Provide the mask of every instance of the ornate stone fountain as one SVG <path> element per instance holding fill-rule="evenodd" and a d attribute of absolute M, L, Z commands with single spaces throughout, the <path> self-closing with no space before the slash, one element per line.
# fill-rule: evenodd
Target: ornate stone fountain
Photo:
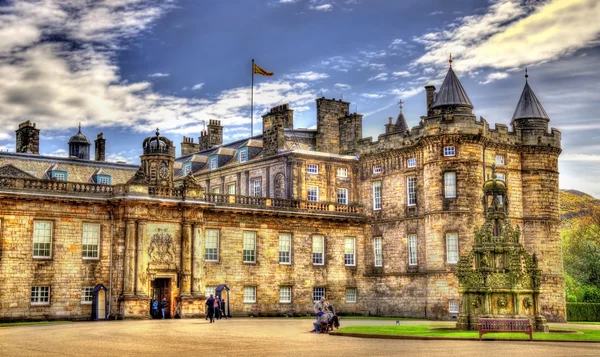
<path fill-rule="evenodd" d="M 539 312 L 540 277 L 542 272 L 538 267 L 536 255 L 528 252 L 520 242 L 520 227 L 513 228 L 507 216 L 508 208 L 505 182 L 496 179 L 495 167 L 492 166 L 492 179 L 485 182 L 483 188 L 484 194 L 483 199 L 484 211 L 486 216 L 484 224 L 475 230 L 473 249 L 466 254 L 461 254 L 458 266 L 459 292 L 461 296 L 461 308 L 456 327 L 460 330 L 476 330 L 479 317 L 494 318 L 529 318 L 536 331 L 548 332 L 547 320 Z"/>

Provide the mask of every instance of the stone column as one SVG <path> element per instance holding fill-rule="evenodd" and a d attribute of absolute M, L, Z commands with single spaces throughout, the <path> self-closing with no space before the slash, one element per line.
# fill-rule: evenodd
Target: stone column
<path fill-rule="evenodd" d="M 137 240 L 137 266 L 136 273 L 137 277 L 136 282 L 136 295 L 139 297 L 148 297 L 148 255 L 146 247 L 146 238 L 147 234 L 146 229 L 146 221 L 138 221 Z"/>
<path fill-rule="evenodd" d="M 192 243 L 193 247 L 192 264 L 192 278 L 191 289 L 192 295 L 197 295 L 201 293 L 199 290 L 199 283 L 202 278 L 202 257 L 203 251 L 201 243 L 201 234 L 202 236 L 201 224 L 195 223 L 193 226 L 193 238 Z"/>
<path fill-rule="evenodd" d="M 135 221 L 131 220 L 127 220 L 126 225 L 126 230 L 125 234 L 126 246 L 125 258 L 124 267 L 124 295 L 129 296 L 134 296 L 135 268 Z"/>
<path fill-rule="evenodd" d="M 183 223 L 182 236 L 182 260 L 181 264 L 183 272 L 183 281 L 181 295 L 184 296 L 191 296 L 191 251 L 192 227 L 190 223 Z"/>

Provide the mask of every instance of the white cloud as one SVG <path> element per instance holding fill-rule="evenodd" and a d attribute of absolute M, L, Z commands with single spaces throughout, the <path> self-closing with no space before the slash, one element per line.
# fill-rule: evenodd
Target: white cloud
<path fill-rule="evenodd" d="M 150 74 L 149 77 L 167 77 L 171 74 L 167 73 L 162 73 L 158 72 L 156 73 Z"/>
<path fill-rule="evenodd" d="M 573 154 L 565 153 L 560 156 L 560 160 L 563 161 L 600 161 L 600 155 L 594 154 Z"/>
<path fill-rule="evenodd" d="M 347 90 L 351 89 L 351 86 L 347 84 L 339 83 L 337 83 L 333 85 L 335 86 L 335 87 L 342 90 Z"/>
<path fill-rule="evenodd" d="M 331 4 L 323 4 L 321 5 L 313 5 L 309 6 L 309 9 L 317 11 L 330 11 L 333 9 L 333 5 Z"/>
<path fill-rule="evenodd" d="M 375 81 L 373 80 L 382 81 L 387 81 L 388 79 L 388 74 L 384 72 L 385 73 L 380 73 L 374 76 L 369 78 L 368 81 Z"/>
<path fill-rule="evenodd" d="M 370 69 L 371 70 L 380 70 L 378 71 L 385 69 L 385 64 L 379 63 L 374 63 L 366 61 L 360 60 L 361 64 L 361 67 Z"/>
<path fill-rule="evenodd" d="M 491 73 L 487 76 L 485 81 L 481 81 L 478 83 L 483 84 L 487 84 L 492 82 L 496 80 L 504 79 L 508 77 L 508 73 L 502 72 L 495 72 Z"/>
<path fill-rule="evenodd" d="M 288 4 L 295 3 L 299 0 L 279 0 L 278 3 L 283 4 Z"/>
<path fill-rule="evenodd" d="M 386 96 L 385 95 L 380 93 L 361 93 L 360 96 L 365 98 L 376 99 L 382 98 Z"/>
<path fill-rule="evenodd" d="M 371 59 L 372 58 L 382 58 L 386 56 L 387 54 L 388 53 L 384 50 L 380 50 L 378 51 L 360 51 L 360 54 L 364 57 Z"/>
<path fill-rule="evenodd" d="M 433 11 L 435 12 L 431 12 L 428 16 L 442 15 L 445 12 L 441 11 Z"/>
<path fill-rule="evenodd" d="M 405 46 L 407 43 L 403 40 L 398 38 L 393 40 L 388 47 L 394 49 L 399 49 L 401 45 L 402 46 Z"/>
<path fill-rule="evenodd" d="M 401 71 L 397 72 L 394 72 L 391 74 L 395 77 L 408 77 L 412 75 L 410 72 L 406 71 Z"/>
<path fill-rule="evenodd" d="M 311 71 L 307 71 L 309 72 L 305 72 L 288 75 L 285 77 L 295 80 L 300 80 L 313 81 L 328 78 L 329 76 L 328 74 L 324 73 L 319 73 Z"/>
<path fill-rule="evenodd" d="M 204 85 L 204 83 L 198 83 L 191 87 L 191 90 L 197 90 L 201 89 Z"/>

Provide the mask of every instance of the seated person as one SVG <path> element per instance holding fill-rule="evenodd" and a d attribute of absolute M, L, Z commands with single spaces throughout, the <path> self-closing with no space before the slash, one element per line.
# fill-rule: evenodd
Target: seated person
<path fill-rule="evenodd" d="M 322 322 L 328 323 L 327 314 L 321 309 L 323 308 L 318 308 L 317 317 L 316 322 L 313 322 L 314 329 L 310 332 L 320 333 L 320 326 Z"/>

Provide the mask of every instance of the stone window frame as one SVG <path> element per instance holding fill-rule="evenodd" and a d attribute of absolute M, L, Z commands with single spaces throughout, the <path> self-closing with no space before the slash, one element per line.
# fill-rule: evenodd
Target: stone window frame
<path fill-rule="evenodd" d="M 30 306 L 49 306 L 51 301 L 51 285 L 35 285 L 31 287 L 30 300 Z"/>
<path fill-rule="evenodd" d="M 416 158 L 408 158 L 407 161 L 407 168 L 413 168 L 417 167 L 417 162 Z"/>
<path fill-rule="evenodd" d="M 256 303 L 257 301 L 257 287 L 255 286 L 244 286 L 243 295 L 243 303 L 247 304 L 252 303 Z"/>
<path fill-rule="evenodd" d="M 408 264 L 411 268 L 412 267 L 418 266 L 418 237 L 417 233 L 409 233 L 407 237 L 408 249 Z"/>
<path fill-rule="evenodd" d="M 284 286 L 280 286 L 279 297 L 279 303 L 291 304 L 292 302 L 292 286 L 288 285 L 282 285 Z"/>
<path fill-rule="evenodd" d="M 500 154 L 496 154 L 495 157 L 495 164 L 498 166 L 503 165 L 501 166 L 505 165 L 505 156 Z"/>
<path fill-rule="evenodd" d="M 325 244 L 325 236 L 321 234 L 313 234 L 311 237 L 311 241 L 312 249 L 311 247 L 312 257 L 312 265 L 315 266 L 324 266 L 325 264 L 325 251 L 326 253 Z M 321 245 L 321 249 L 323 249 L 319 252 L 315 252 L 315 238 L 319 238 L 320 237 L 322 243 Z M 320 261 L 320 263 L 318 259 L 317 260 L 315 259 L 319 257 L 315 254 L 321 254 Z"/>
<path fill-rule="evenodd" d="M 382 209 L 382 181 L 375 181 L 373 182 L 372 183 L 372 191 L 373 205 L 373 209 L 374 211 L 378 211 Z"/>
<path fill-rule="evenodd" d="M 307 188 L 307 201 L 314 202 L 319 202 L 319 186 L 313 185 L 308 185 Z"/>
<path fill-rule="evenodd" d="M 307 164 L 307 167 L 306 172 L 309 174 L 319 174 L 319 165 L 317 164 Z"/>
<path fill-rule="evenodd" d="M 327 288 L 324 286 L 314 286 L 313 289 L 313 297 L 312 295 L 313 302 L 319 301 L 322 297 L 325 297 L 326 299 Z"/>
<path fill-rule="evenodd" d="M 217 194 L 221 194 L 220 185 L 218 185 L 211 187 L 210 192 L 210 193 Z"/>
<path fill-rule="evenodd" d="M 417 176 L 407 176 L 406 179 L 407 201 L 407 206 L 416 206 L 417 204 Z M 412 181 L 412 186 L 411 184 Z"/>
<path fill-rule="evenodd" d="M 459 236 L 458 232 L 446 232 L 445 236 L 446 254 L 446 264 L 457 264 L 459 259 L 460 250 L 459 245 Z M 452 252 L 452 258 L 456 259 L 450 260 Z M 451 240 L 453 240 L 452 247 L 451 246 Z"/>
<path fill-rule="evenodd" d="M 347 178 L 348 176 L 348 168 L 342 167 L 338 167 L 336 171 L 336 177 L 340 177 Z"/>
<path fill-rule="evenodd" d="M 242 236 L 242 260 L 244 264 L 256 264 L 257 260 L 257 231 L 243 231 Z M 253 249 L 244 249 L 250 246 L 246 246 L 247 241 L 247 238 L 252 238 L 253 242 Z M 246 258 L 250 258 L 250 253 L 246 252 L 252 252 L 251 260 Z M 252 237 L 249 236 L 251 233 Z"/>
<path fill-rule="evenodd" d="M 444 198 L 450 198 L 452 199 L 457 197 L 457 176 L 456 172 L 452 171 L 446 171 L 443 176 L 444 190 Z M 452 180 L 449 179 L 452 178 Z"/>
<path fill-rule="evenodd" d="M 356 238 L 354 237 L 344 237 L 344 265 L 348 267 L 355 267 L 356 265 Z M 349 248 L 351 248 L 351 253 L 349 253 Z M 351 243 L 351 245 L 348 244 Z"/>
<path fill-rule="evenodd" d="M 232 195 L 236 195 L 237 193 L 237 184 L 234 180 L 234 182 L 231 182 L 227 183 L 227 194 Z M 231 191 L 231 187 L 233 187 L 233 194 Z"/>
<path fill-rule="evenodd" d="M 339 204 L 343 204 L 347 205 L 349 201 L 349 192 L 348 188 L 337 188 L 337 203 Z M 346 193 L 340 196 L 340 192 L 344 192 Z"/>
<path fill-rule="evenodd" d="M 256 177 L 251 179 L 252 188 L 252 192 L 251 196 L 256 197 L 262 197 L 262 177 Z M 258 182 L 258 186 L 257 184 Z"/>
<path fill-rule="evenodd" d="M 455 157 L 456 155 L 456 147 L 454 146 L 447 146 L 443 147 L 443 156 L 446 157 Z"/>
<path fill-rule="evenodd" d="M 204 237 L 203 254 L 204 262 L 213 262 L 218 263 L 220 260 L 220 229 L 214 228 L 205 228 Z M 207 247 L 209 234 L 208 233 L 209 231 L 213 231 L 217 232 L 216 237 L 211 237 L 212 240 L 212 238 L 216 238 L 216 253 L 208 252 L 207 253 L 207 249 L 215 249 L 215 247 Z M 216 255 L 216 259 L 207 259 L 207 257 L 210 253 L 211 258 Z"/>
<path fill-rule="evenodd" d="M 374 266 L 377 267 L 382 267 L 383 265 L 383 237 L 379 236 L 373 238 L 373 244 L 374 262 Z M 379 247 L 377 243 L 377 242 L 379 241 Z M 378 261 L 379 259 L 379 263 L 378 265 Z"/>
<path fill-rule="evenodd" d="M 459 301 L 454 299 L 450 299 L 452 300 L 448 300 L 448 312 L 451 314 L 457 314 L 459 313 L 460 305 Z"/>
<path fill-rule="evenodd" d="M 372 171 L 373 175 L 378 175 L 383 173 L 382 165 L 378 164 L 376 164 L 372 166 Z"/>
<path fill-rule="evenodd" d="M 278 249 L 278 257 L 279 261 L 278 261 L 280 265 L 291 265 L 292 263 L 293 241 L 293 236 L 291 232 L 280 232 L 279 234 Z M 281 241 L 282 236 L 289 236 L 289 247 L 287 253 L 289 254 L 288 257 L 288 262 L 282 261 L 282 252 L 286 252 L 281 250 L 282 246 L 282 239 Z"/>
<path fill-rule="evenodd" d="M 348 303 L 357 303 L 357 288 L 355 287 L 346 287 L 345 292 L 345 302 Z"/>
<path fill-rule="evenodd" d="M 53 248 L 54 244 L 53 244 L 55 224 L 55 220 L 51 219 L 35 219 L 33 227 L 33 237 L 32 256 L 34 259 L 45 260 L 51 260 L 53 257 Z M 49 242 L 36 242 L 36 225 L 39 223 L 50 223 L 50 227 L 49 231 L 50 233 L 50 237 Z M 36 249 L 36 244 L 49 244 L 48 251 L 48 255 L 35 255 Z M 37 251 L 39 252 L 40 250 L 38 247 Z M 37 238 L 40 239 L 39 235 Z M 43 249 L 44 251 L 47 249 Z"/>
<path fill-rule="evenodd" d="M 101 223 L 95 222 L 82 222 L 82 260 L 99 260 L 100 258 L 101 251 L 102 230 L 103 232 Z M 96 247 L 96 257 L 90 256 L 85 256 L 86 249 L 85 248 L 86 245 L 95 245 L 93 244 L 86 244 L 86 226 L 90 227 L 91 226 L 97 226 L 97 234 L 98 234 L 97 238 Z"/>
<path fill-rule="evenodd" d="M 80 303 L 83 305 L 91 305 L 93 301 L 93 294 L 92 292 L 94 288 L 94 286 L 87 286 L 82 288 Z"/>

